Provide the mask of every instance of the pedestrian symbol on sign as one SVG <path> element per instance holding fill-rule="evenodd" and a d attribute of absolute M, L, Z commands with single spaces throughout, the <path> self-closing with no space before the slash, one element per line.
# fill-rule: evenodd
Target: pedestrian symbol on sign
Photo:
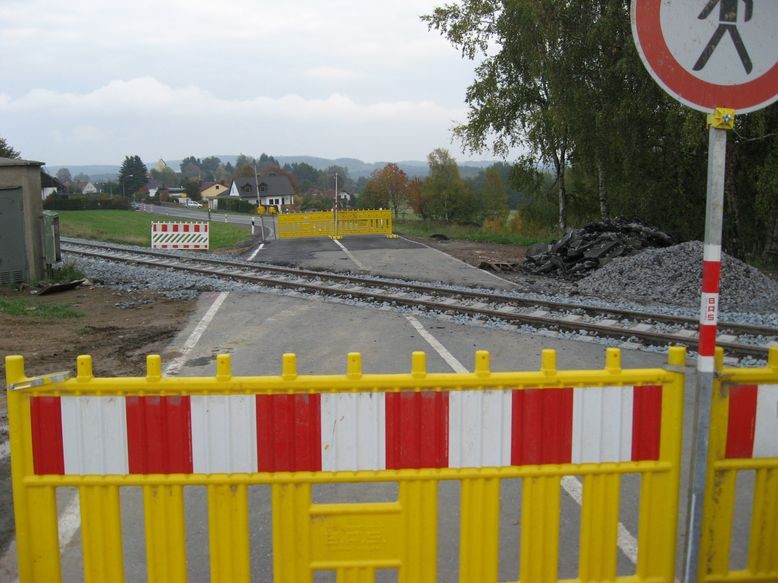
<path fill-rule="evenodd" d="M 719 25 L 714 34 L 706 46 L 693 68 L 694 71 L 703 70 L 725 33 L 729 32 L 736 50 L 746 72 L 751 73 L 753 65 L 749 55 L 737 28 L 737 19 L 740 0 L 710 0 L 697 18 L 703 20 L 707 19 L 719 3 Z M 750 21 L 753 15 L 753 0 L 742 0 L 745 5 L 745 15 L 744 22 Z"/>

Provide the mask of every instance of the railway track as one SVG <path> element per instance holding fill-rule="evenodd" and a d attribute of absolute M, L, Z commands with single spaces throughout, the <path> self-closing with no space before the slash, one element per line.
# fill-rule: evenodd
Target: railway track
<path fill-rule="evenodd" d="M 104 243 L 86 243 L 63 238 L 62 251 L 69 254 L 116 262 L 163 269 L 172 269 L 193 274 L 303 292 L 420 309 L 543 329 L 571 332 L 586 336 L 613 339 L 619 342 L 653 346 L 682 345 L 695 350 L 697 343 L 698 319 L 664 314 L 589 306 L 577 303 L 532 299 L 492 290 L 451 288 L 415 282 L 314 271 L 235 260 L 139 248 L 135 249 Z M 769 345 L 778 341 L 778 329 L 720 321 L 718 343 L 728 355 L 766 358 Z"/>

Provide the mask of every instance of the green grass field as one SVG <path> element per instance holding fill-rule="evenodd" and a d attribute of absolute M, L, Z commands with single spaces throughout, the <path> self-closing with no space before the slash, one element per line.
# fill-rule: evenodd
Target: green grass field
<path fill-rule="evenodd" d="M 0 297 L 0 313 L 3 313 L 14 316 L 22 316 L 56 320 L 82 317 L 83 313 L 73 310 L 70 305 L 52 304 L 43 303 L 36 299 L 16 299 Z"/>
<path fill-rule="evenodd" d="M 63 236 L 142 246 L 150 246 L 151 222 L 167 221 L 174 220 L 170 217 L 133 211 L 112 210 L 68 211 L 57 211 L 60 217 L 60 231 Z M 250 237 L 250 228 L 246 225 L 228 224 L 212 221 L 210 225 L 210 249 L 215 250 L 229 248 Z"/>

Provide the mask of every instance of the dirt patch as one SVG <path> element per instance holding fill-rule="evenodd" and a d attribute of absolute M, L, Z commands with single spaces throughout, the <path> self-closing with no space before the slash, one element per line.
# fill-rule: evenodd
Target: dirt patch
<path fill-rule="evenodd" d="M 4 289 L 0 291 L 1 297 L 23 299 L 48 304 L 67 305 L 84 315 L 77 318 L 53 320 L 0 314 L 0 355 L 20 354 L 24 356 L 27 375 L 37 375 L 62 370 L 74 370 L 76 357 L 81 354 L 93 355 L 95 374 L 99 376 L 136 376 L 145 372 L 145 354 L 162 350 L 181 327 L 185 325 L 194 307 L 194 301 L 168 299 L 155 293 L 141 292 L 126 293 L 103 287 L 81 287 L 73 290 L 34 298 L 28 293 Z M 4 361 L 0 368 L 4 379 Z"/>
<path fill-rule="evenodd" d="M 442 240 L 430 238 L 407 237 L 407 238 L 440 250 L 475 267 L 489 270 L 503 279 L 514 283 L 517 291 L 542 294 L 565 294 L 574 296 L 579 295 L 577 283 L 554 277 L 532 274 L 509 268 L 522 263 L 528 248 L 524 246 L 492 243 L 455 240 Z"/>
<path fill-rule="evenodd" d="M 194 300 L 172 300 L 150 292 L 123 293 L 109 288 L 89 286 L 47 296 L 33 297 L 29 293 L 0 288 L 0 297 L 27 300 L 48 304 L 68 305 L 84 315 L 78 318 L 55 320 L 0 314 L 0 378 L 5 388 L 5 355 L 24 355 L 26 375 L 33 376 L 66 370 L 74 372 L 77 355 L 85 354 L 92 355 L 95 376 L 140 376 L 144 374 L 146 354 L 161 353 L 180 329 L 185 326 L 195 305 Z M 9 458 L 4 455 L 0 457 L 0 554 L 5 550 L 13 532 Z M 7 447 L 7 407 L 5 389 L 0 394 L 0 446 Z"/>
<path fill-rule="evenodd" d="M 455 240 L 441 240 L 429 238 L 421 238 L 407 237 L 414 240 L 438 249 L 472 265 L 477 267 L 485 262 L 492 263 L 519 263 L 523 261 L 527 248 L 523 246 L 503 244 Z"/>

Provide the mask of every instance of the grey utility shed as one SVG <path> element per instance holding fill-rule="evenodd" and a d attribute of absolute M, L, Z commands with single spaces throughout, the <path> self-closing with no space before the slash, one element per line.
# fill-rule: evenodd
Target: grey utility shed
<path fill-rule="evenodd" d="M 42 279 L 45 273 L 45 261 L 43 249 L 42 224 L 41 172 L 42 162 L 4 158 L 0 157 L 0 286 L 24 282 L 33 282 Z"/>

